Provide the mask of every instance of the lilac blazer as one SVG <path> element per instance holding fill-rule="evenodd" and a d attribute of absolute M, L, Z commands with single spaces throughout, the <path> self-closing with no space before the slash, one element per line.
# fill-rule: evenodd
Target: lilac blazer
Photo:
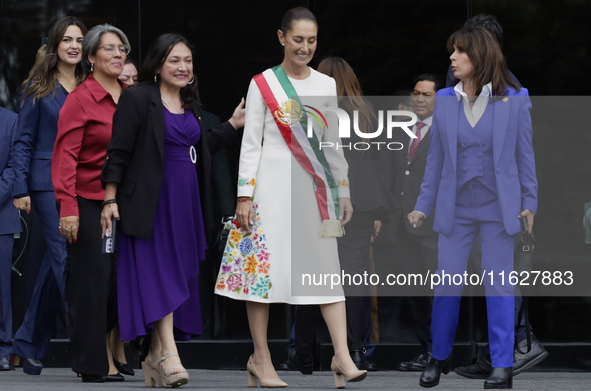
<path fill-rule="evenodd" d="M 531 103 L 527 89 L 521 88 L 519 92 L 509 87 L 508 96 L 489 104 L 487 110 L 493 109 L 493 153 L 498 197 L 503 221 L 506 232 L 511 235 L 521 231 L 518 216 L 522 209 L 529 209 L 536 214 L 537 208 L 537 183 L 534 154 L 532 140 Z M 463 102 L 457 99 L 453 87 L 437 91 L 433 122 L 430 132 L 430 148 L 420 194 L 414 209 L 429 215 L 435 206 L 437 210 L 434 222 L 434 230 L 443 234 L 449 234 L 453 226 L 457 188 L 456 184 L 457 156 L 457 134 L 459 115 L 463 115 Z"/>

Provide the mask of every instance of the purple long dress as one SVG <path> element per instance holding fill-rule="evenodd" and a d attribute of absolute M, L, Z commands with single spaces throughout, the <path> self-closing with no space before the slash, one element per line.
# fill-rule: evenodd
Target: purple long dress
<path fill-rule="evenodd" d="M 155 215 L 151 239 L 132 237 L 120 232 L 118 236 L 118 298 L 121 340 L 133 340 L 137 337 L 149 333 L 152 323 L 173 312 L 176 339 L 188 340 L 191 335 L 201 335 L 202 331 L 198 281 L 199 261 L 205 259 L 206 241 L 199 192 L 197 172 L 194 161 L 198 158 L 192 146 L 197 144 L 201 136 L 201 129 L 192 112 L 187 111 L 183 114 L 172 114 L 165 109 L 164 174 Z"/>

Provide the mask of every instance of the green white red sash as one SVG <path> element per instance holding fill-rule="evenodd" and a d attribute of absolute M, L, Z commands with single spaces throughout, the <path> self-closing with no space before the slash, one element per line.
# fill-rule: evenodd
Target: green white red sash
<path fill-rule="evenodd" d="M 253 77 L 258 86 L 267 105 L 270 110 L 283 137 L 299 164 L 313 177 L 315 185 L 315 193 L 322 221 L 319 238 L 339 237 L 343 235 L 343 230 L 338 219 L 338 192 L 336 184 L 325 156 L 319 145 L 318 137 L 313 130 L 311 139 L 307 137 L 308 122 L 304 106 L 300 100 L 295 89 L 289 80 L 280 64 Z M 292 106 L 296 107 L 295 112 Z"/>

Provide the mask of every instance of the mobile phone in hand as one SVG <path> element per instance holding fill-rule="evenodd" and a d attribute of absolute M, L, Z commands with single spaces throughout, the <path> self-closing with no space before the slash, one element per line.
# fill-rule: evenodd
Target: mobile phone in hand
<path fill-rule="evenodd" d="M 112 231 L 107 228 L 107 229 L 103 238 L 102 239 L 102 253 L 114 253 L 115 251 L 115 245 L 116 225 L 117 221 L 113 216 L 112 221 Z"/>

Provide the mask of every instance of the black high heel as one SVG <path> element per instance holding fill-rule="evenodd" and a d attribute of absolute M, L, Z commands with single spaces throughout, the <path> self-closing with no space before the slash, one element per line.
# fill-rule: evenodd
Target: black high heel
<path fill-rule="evenodd" d="M 95 375 L 91 375 L 79 374 L 82 380 L 82 382 L 99 383 L 104 383 L 105 381 L 105 377 L 103 376 Z"/>
<path fill-rule="evenodd" d="M 419 383 L 422 387 L 428 388 L 433 387 L 438 385 L 440 381 L 440 377 L 441 373 L 448 375 L 450 369 L 453 352 L 451 352 L 447 359 L 441 361 L 436 359 L 432 357 L 427 366 L 421 375 Z"/>
<path fill-rule="evenodd" d="M 121 382 L 125 381 L 125 377 L 120 373 L 119 372 L 117 373 L 112 375 L 108 375 L 103 378 L 105 378 L 105 382 Z"/>
<path fill-rule="evenodd" d="M 505 368 L 493 367 L 489 377 L 485 380 L 484 385 L 484 389 L 512 389 L 513 383 L 513 368 L 511 367 Z"/>
<path fill-rule="evenodd" d="M 119 372 L 126 375 L 132 376 L 136 375 L 133 369 L 129 363 L 121 363 L 116 360 L 113 357 L 113 360 L 114 364 L 118 371 Z"/>

